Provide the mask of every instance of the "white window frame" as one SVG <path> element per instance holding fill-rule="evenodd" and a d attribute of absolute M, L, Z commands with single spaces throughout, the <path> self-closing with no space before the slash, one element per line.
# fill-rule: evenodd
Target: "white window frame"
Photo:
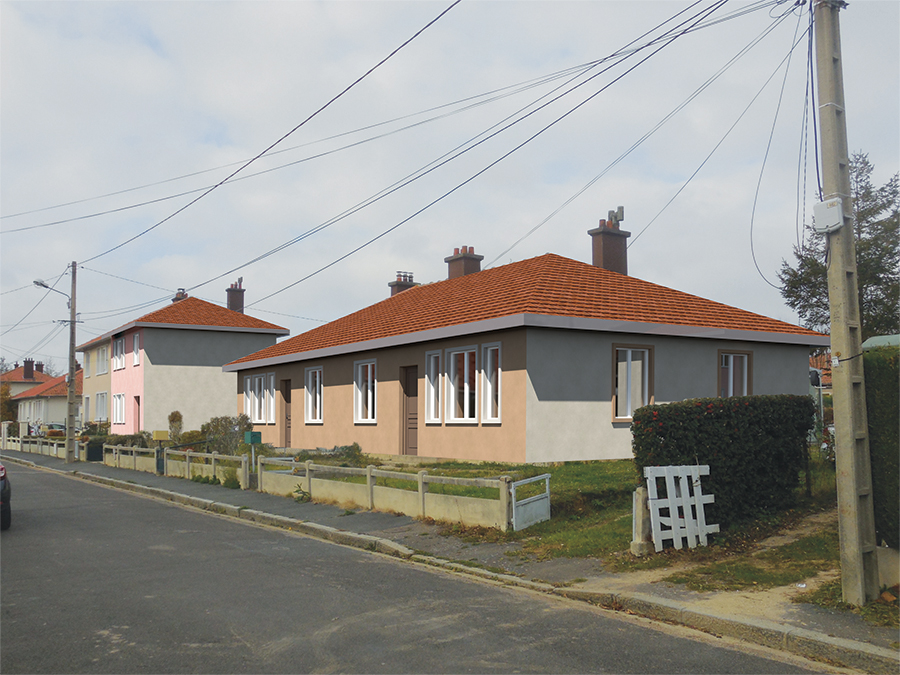
<path fill-rule="evenodd" d="M 323 366 L 305 368 L 305 403 L 304 407 L 306 424 L 323 424 L 323 411 L 322 407 L 323 397 Z"/>
<path fill-rule="evenodd" d="M 482 398 L 482 423 L 501 424 L 502 400 L 502 364 L 501 343 L 487 343 L 482 345 L 482 384 L 481 388 Z M 496 382 L 492 381 L 490 377 L 491 366 L 496 361 Z M 492 402 L 496 391 L 496 415 L 494 412 Z"/>
<path fill-rule="evenodd" d="M 83 370 L 85 378 L 90 377 L 91 353 L 89 350 L 84 353 L 84 359 Z"/>
<path fill-rule="evenodd" d="M 120 370 L 125 368 L 125 337 L 114 339 L 113 346 L 113 370 Z"/>
<path fill-rule="evenodd" d="M 613 352 L 613 390 L 614 394 L 613 409 L 613 416 L 616 421 L 626 421 L 632 419 L 634 411 L 632 407 L 632 393 L 634 384 L 632 374 L 633 355 L 637 352 L 643 353 L 645 357 L 644 362 L 645 366 L 642 370 L 641 381 L 642 394 L 640 407 L 650 404 L 652 400 L 651 387 L 652 389 L 651 373 L 652 369 L 653 349 L 649 346 L 614 345 Z M 626 407 L 626 415 L 620 416 L 617 409 L 621 399 L 618 390 L 618 362 L 619 352 L 626 352 L 626 382 L 624 382 Z"/>
<path fill-rule="evenodd" d="M 366 360 L 354 362 L 354 422 L 358 424 L 377 424 L 377 360 Z"/>
<path fill-rule="evenodd" d="M 91 421 L 90 416 L 90 395 L 83 395 L 82 412 L 82 423 L 83 425 Z"/>
<path fill-rule="evenodd" d="M 113 394 L 112 419 L 112 424 L 125 424 L 125 394 L 123 393 Z"/>
<path fill-rule="evenodd" d="M 478 424 L 478 369 L 479 365 L 477 361 L 478 351 L 477 344 L 463 347 L 447 349 L 445 353 L 446 391 L 446 423 L 461 424 Z M 475 374 L 473 382 L 469 383 L 467 377 L 463 382 L 463 394 L 464 408 L 462 417 L 457 417 L 455 413 L 457 395 L 456 380 L 456 357 L 460 354 L 466 354 L 464 367 L 468 374 L 470 370 L 468 358 L 474 360 L 471 368 Z"/>
<path fill-rule="evenodd" d="M 140 333 L 133 333 L 133 366 L 140 366 Z"/>
<path fill-rule="evenodd" d="M 252 395 L 252 379 L 249 375 L 244 377 L 244 385 L 243 389 L 244 403 L 244 413 L 248 418 L 252 420 L 252 404 L 253 400 Z"/>
<path fill-rule="evenodd" d="M 248 416 L 253 424 L 274 424 L 276 415 L 275 396 L 275 373 L 264 373 L 244 377 L 244 411 Z"/>
<path fill-rule="evenodd" d="M 729 351 L 719 350 L 719 365 L 717 381 L 717 397 L 723 397 L 721 382 L 722 369 L 727 368 L 728 372 L 728 380 L 724 397 L 741 396 L 746 396 L 750 394 L 752 390 L 750 381 L 752 358 L 752 352 L 740 351 Z M 742 379 L 743 383 L 742 392 L 734 392 L 734 357 L 741 357 L 743 364 Z"/>
<path fill-rule="evenodd" d="M 109 416 L 108 415 L 109 411 L 108 392 L 97 392 L 95 395 L 95 416 L 94 421 L 101 422 L 105 422 L 109 420 Z"/>
<path fill-rule="evenodd" d="M 97 353 L 96 374 L 99 375 L 108 373 L 109 363 L 109 351 L 108 344 L 97 348 Z"/>
<path fill-rule="evenodd" d="M 441 351 L 431 351 L 425 353 L 425 368 L 426 372 L 425 385 L 425 418 L 426 424 L 440 424 L 443 414 L 441 397 L 442 389 L 442 374 Z"/>

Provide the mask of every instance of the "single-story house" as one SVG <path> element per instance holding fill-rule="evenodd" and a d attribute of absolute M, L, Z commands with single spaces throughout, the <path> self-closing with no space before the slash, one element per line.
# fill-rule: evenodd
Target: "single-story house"
<path fill-rule="evenodd" d="M 20 424 L 25 423 L 36 428 L 44 424 L 66 424 L 67 412 L 68 391 L 67 374 L 48 380 L 11 398 L 18 404 L 18 414 L 17 419 Z M 82 403 L 83 383 L 83 372 L 80 368 L 76 373 L 76 419 L 80 417 L 80 407 Z"/>
<path fill-rule="evenodd" d="M 702 397 L 787 393 L 805 395 L 809 392 L 809 349 L 830 344 L 827 335 L 628 276 L 625 241 L 630 234 L 619 228 L 620 213 L 589 232 L 593 240 L 593 265 L 551 254 L 480 271 L 482 257 L 466 246 L 448 258 L 448 279 L 419 286 L 405 273 L 390 283 L 391 297 L 359 311 L 229 363 L 223 370 L 237 374 L 237 412 L 247 412 L 264 442 L 291 448 L 328 447 L 358 442 L 365 453 L 530 463 L 631 457 L 631 412 L 643 405 Z"/>
<path fill-rule="evenodd" d="M 211 417 L 233 415 L 236 375 L 222 371 L 223 364 L 275 344 L 277 337 L 288 335 L 287 329 L 245 314 L 243 295 L 245 291 L 240 280 L 226 290 L 227 307 L 191 297 L 181 288 L 168 306 L 140 317 L 78 347 L 84 355 L 85 394 L 84 399 L 85 421 L 109 421 L 112 434 L 132 434 L 142 430 L 168 430 L 168 415 L 176 410 L 182 413 L 184 430 L 197 429 Z"/>
<path fill-rule="evenodd" d="M 10 389 L 10 396 L 11 398 L 38 385 L 42 384 L 53 379 L 52 376 L 43 372 L 44 367 L 42 362 L 35 363 L 33 359 L 26 358 L 21 366 L 15 362 L 13 369 L 4 373 L 0 374 L 0 385 L 8 385 Z"/>

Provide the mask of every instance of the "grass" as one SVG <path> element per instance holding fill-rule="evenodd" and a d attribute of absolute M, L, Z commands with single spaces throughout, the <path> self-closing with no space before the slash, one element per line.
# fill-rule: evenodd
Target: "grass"
<path fill-rule="evenodd" d="M 869 623 L 879 626 L 896 627 L 900 626 L 900 606 L 898 602 L 900 591 L 896 586 L 885 593 L 877 600 L 862 607 L 852 605 L 842 602 L 841 578 L 832 581 L 824 584 L 815 590 L 800 594 L 795 598 L 793 602 L 811 603 L 827 608 L 848 611 L 858 614 Z"/>

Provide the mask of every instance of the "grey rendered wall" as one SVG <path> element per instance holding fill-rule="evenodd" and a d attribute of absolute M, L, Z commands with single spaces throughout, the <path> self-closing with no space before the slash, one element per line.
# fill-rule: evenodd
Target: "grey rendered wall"
<path fill-rule="evenodd" d="M 276 336 L 250 333 L 166 329 L 145 329 L 144 350 L 145 359 L 143 412 L 144 416 L 144 430 L 151 431 L 168 429 L 168 414 L 177 409 L 183 414 L 183 430 L 198 429 L 213 416 L 235 416 L 235 398 L 237 390 L 237 374 L 222 372 L 222 365 L 274 344 Z"/>
<path fill-rule="evenodd" d="M 546 329 L 529 329 L 527 337 L 526 462 L 538 462 L 630 458 L 632 454 L 629 422 L 614 422 L 612 412 L 612 365 L 614 344 L 645 345 L 653 348 L 653 395 L 656 404 L 717 395 L 718 350 L 749 351 L 753 353 L 752 394 L 808 394 L 808 347 L 759 343 Z"/>

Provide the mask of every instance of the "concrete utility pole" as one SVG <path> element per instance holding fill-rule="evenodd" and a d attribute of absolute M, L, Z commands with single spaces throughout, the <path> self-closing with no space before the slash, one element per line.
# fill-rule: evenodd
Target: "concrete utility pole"
<path fill-rule="evenodd" d="M 76 409 L 76 360 L 75 356 L 76 338 L 76 275 L 77 265 L 74 260 L 71 264 L 71 289 L 70 304 L 68 369 L 67 386 L 67 409 L 65 459 L 66 463 L 76 462 L 75 443 Z"/>
<path fill-rule="evenodd" d="M 839 20 L 839 11 L 847 5 L 841 0 L 817 0 L 815 8 L 815 30 L 824 190 L 825 201 L 840 197 L 843 222 L 838 229 L 827 234 L 827 273 L 831 326 L 832 372 L 842 586 L 843 601 L 859 606 L 879 595 L 879 585 L 863 368 L 854 225 L 844 101 Z"/>

